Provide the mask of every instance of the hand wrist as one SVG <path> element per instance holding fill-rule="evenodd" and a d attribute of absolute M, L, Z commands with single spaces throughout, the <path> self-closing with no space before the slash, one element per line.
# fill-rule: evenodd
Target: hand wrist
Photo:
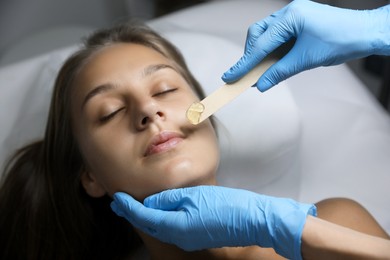
<path fill-rule="evenodd" d="M 354 230 L 337 225 L 321 219 L 308 216 L 302 235 L 302 243 L 301 250 L 303 259 L 315 259 L 317 260 L 326 259 L 387 259 L 390 253 L 390 243 L 388 240 L 358 232 Z"/>

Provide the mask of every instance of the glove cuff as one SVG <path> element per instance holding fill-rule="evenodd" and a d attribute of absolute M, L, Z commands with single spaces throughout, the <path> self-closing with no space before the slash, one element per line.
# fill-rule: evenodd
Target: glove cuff
<path fill-rule="evenodd" d="M 374 33 L 371 38 L 372 40 L 371 44 L 372 48 L 372 54 L 379 55 L 383 55 L 390 56 L 390 5 L 387 5 L 380 8 L 373 10 L 369 12 L 370 17 L 369 30 Z"/>
<path fill-rule="evenodd" d="M 268 227 L 272 235 L 273 247 L 276 252 L 281 255 L 290 259 L 302 259 L 301 252 L 301 239 L 304 226 L 308 215 L 317 216 L 317 210 L 315 204 L 309 204 L 299 203 L 293 200 L 286 199 L 285 203 L 273 203 L 273 215 L 272 219 L 268 219 Z M 270 225 L 272 221 L 273 222 L 272 226 Z"/>

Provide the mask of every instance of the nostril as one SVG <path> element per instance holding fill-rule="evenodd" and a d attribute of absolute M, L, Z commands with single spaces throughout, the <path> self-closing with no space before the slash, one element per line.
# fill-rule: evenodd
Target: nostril
<path fill-rule="evenodd" d="M 141 122 L 142 126 L 143 125 L 147 124 L 148 120 L 148 117 L 144 117 Z"/>
<path fill-rule="evenodd" d="M 164 116 L 164 113 L 159 111 L 155 113 L 155 117 L 144 116 L 141 121 L 141 125 L 144 126 L 148 124 L 152 121 L 153 121 L 158 118 L 160 118 Z"/>

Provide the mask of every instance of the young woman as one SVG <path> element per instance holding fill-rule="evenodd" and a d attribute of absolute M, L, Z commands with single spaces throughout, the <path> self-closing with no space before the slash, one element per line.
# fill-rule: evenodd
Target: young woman
<path fill-rule="evenodd" d="M 6 168 L 0 192 L 0 259 L 120 259 L 133 258 L 137 248 L 146 248 L 152 258 L 187 259 L 203 257 L 227 259 L 231 258 L 260 259 L 280 258 L 273 250 L 254 247 L 212 249 L 194 252 L 185 252 L 175 246 L 162 243 L 133 228 L 124 220 L 110 210 L 111 196 L 118 191 L 126 192 L 141 201 L 148 195 L 171 188 L 216 184 L 216 171 L 219 160 L 216 132 L 210 119 L 196 126 L 189 124 L 184 113 L 189 105 L 203 96 L 201 88 L 189 71 L 180 53 L 168 42 L 145 26 L 125 24 L 105 30 L 98 31 L 87 40 L 84 47 L 69 58 L 59 72 L 56 80 L 44 139 L 23 148 L 17 152 Z M 351 201 L 338 199 L 317 203 L 319 217 L 378 236 L 387 236 L 371 216 L 359 205 Z"/>

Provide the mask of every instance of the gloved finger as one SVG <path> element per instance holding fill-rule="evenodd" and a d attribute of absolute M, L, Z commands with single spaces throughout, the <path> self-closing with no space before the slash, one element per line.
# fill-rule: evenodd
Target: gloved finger
<path fill-rule="evenodd" d="M 283 20 L 284 14 L 286 11 L 287 7 L 284 7 L 267 17 L 262 20 L 255 23 L 251 25 L 248 29 L 245 48 L 244 55 L 250 55 L 254 53 L 253 49 L 254 45 L 257 51 L 259 46 L 255 46 L 255 44 L 262 34 L 267 32 L 268 31 L 273 30 L 269 28 L 273 28 L 279 26 L 280 20 Z M 271 51 L 275 48 L 271 47 Z M 284 31 L 280 31 L 281 33 Z"/>
<path fill-rule="evenodd" d="M 181 189 L 176 189 L 168 190 L 152 195 L 148 197 L 144 200 L 144 205 L 151 208 L 163 210 L 168 211 L 175 211 L 180 210 L 181 207 L 183 203 L 183 199 L 188 195 L 188 192 L 192 189 L 186 188 L 179 188 Z"/>
<path fill-rule="evenodd" d="M 222 75 L 222 80 L 227 83 L 234 82 L 238 80 L 246 74 L 258 64 L 265 56 L 269 54 L 269 52 L 267 52 L 267 48 L 260 48 L 258 42 L 260 38 L 265 37 L 262 35 L 255 39 L 248 40 L 246 46 L 245 51 L 242 57 L 231 67 Z"/>
<path fill-rule="evenodd" d="M 251 50 L 253 45 L 261 35 L 263 33 L 267 30 L 269 21 L 272 17 L 268 17 L 264 19 L 253 24 L 248 28 L 245 44 L 244 55 L 247 55 L 249 50 L 250 52 Z"/>
<path fill-rule="evenodd" d="M 297 58 L 298 52 L 295 46 L 284 57 L 277 62 L 272 65 L 259 79 L 256 84 L 257 88 L 262 92 L 263 92 L 269 89 L 288 78 L 297 74 L 308 68 L 303 68 L 302 63 Z"/>
<path fill-rule="evenodd" d="M 187 227 L 179 224 L 185 223 L 186 216 L 186 212 L 175 212 L 158 210 L 146 207 L 141 203 L 135 200 L 130 196 L 124 193 L 116 193 L 114 196 L 114 200 L 112 203 L 112 208 L 116 211 L 119 206 L 120 214 L 124 214 L 125 218 L 135 227 L 145 233 L 167 243 L 174 243 L 174 241 L 181 241 L 181 239 L 171 240 L 174 236 L 175 232 L 169 235 L 167 231 L 175 228 L 180 230 L 181 227 L 183 230 Z M 179 232 L 179 234 L 185 234 L 185 232 Z"/>
<path fill-rule="evenodd" d="M 239 61 L 223 74 L 222 80 L 228 83 L 233 82 L 241 78 L 246 74 L 258 64 L 269 54 L 286 42 L 290 40 L 294 35 L 294 31 L 291 26 L 286 26 L 284 21 L 278 21 L 278 22 L 268 26 L 267 30 L 266 30 L 254 41 L 247 45 L 246 50 L 244 54 Z"/>
<path fill-rule="evenodd" d="M 259 47 L 261 44 L 257 43 L 261 40 L 258 40 L 255 45 L 250 47 L 257 50 L 252 52 L 254 53 L 250 55 L 250 51 L 249 51 L 239 59 L 239 61 L 235 64 L 228 70 L 221 77 L 224 82 L 229 83 L 237 81 L 245 75 L 264 59 L 267 55 L 283 43 L 272 42 L 272 46 L 267 47 L 263 44 L 263 48 Z M 267 37 L 268 36 L 263 36 L 259 38 Z"/>
<path fill-rule="evenodd" d="M 252 52 L 251 57 L 254 61 L 258 63 L 266 56 L 272 52 L 283 44 L 289 41 L 296 33 L 294 27 L 289 20 L 288 17 L 283 17 L 268 24 L 268 28 L 262 35 L 258 37 L 251 47 L 253 51 L 248 51 L 249 55 Z"/>
<path fill-rule="evenodd" d="M 222 75 L 222 80 L 228 83 L 233 82 L 237 80 L 247 73 L 253 67 L 248 65 L 248 61 L 254 52 L 259 51 L 259 50 L 253 48 L 256 44 L 257 39 L 267 30 L 268 26 L 269 20 L 274 17 L 268 17 L 253 24 L 248 28 L 243 56 L 232 66 Z"/>
<path fill-rule="evenodd" d="M 121 192 L 114 193 L 114 200 L 111 204 L 112 210 L 118 215 L 127 219 L 132 225 L 148 234 L 152 234 L 156 232 L 156 229 L 161 221 L 161 215 L 159 211 L 146 207 L 142 204 L 129 195 L 125 193 Z"/>

